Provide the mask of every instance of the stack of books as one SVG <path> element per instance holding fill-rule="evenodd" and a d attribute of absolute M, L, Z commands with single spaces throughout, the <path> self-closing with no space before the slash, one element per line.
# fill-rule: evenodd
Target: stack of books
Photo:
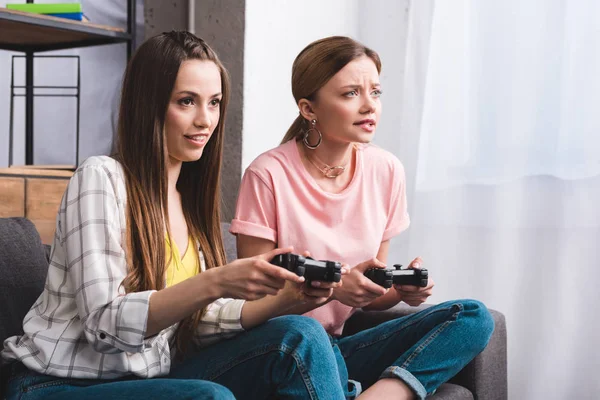
<path fill-rule="evenodd" d="M 22 3 L 18 4 L 6 4 L 7 9 L 46 15 L 80 21 L 85 20 L 82 10 L 82 7 L 80 3 L 49 3 L 45 4 L 27 3 L 25 4 Z"/>

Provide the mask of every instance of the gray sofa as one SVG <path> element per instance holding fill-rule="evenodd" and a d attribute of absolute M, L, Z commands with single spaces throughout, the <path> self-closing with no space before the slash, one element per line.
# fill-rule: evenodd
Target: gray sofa
<path fill-rule="evenodd" d="M 33 224 L 25 218 L 0 218 L 0 294 L 0 344 L 6 338 L 22 332 L 21 325 L 24 316 L 42 291 L 47 273 L 49 248 L 41 243 L 40 238 Z M 447 384 L 442 385 L 431 399 L 440 400 L 476 399 L 487 400 L 501 400 L 507 398 L 507 345 L 505 320 L 503 314 L 492 310 L 492 314 L 495 320 L 495 331 L 487 348 Z M 345 335 L 373 326 L 383 321 L 413 312 L 426 306 L 416 308 L 400 306 L 382 312 L 363 312 L 359 310 L 347 323 L 344 331 Z M 229 261 L 236 259 L 235 237 L 228 233 L 228 224 L 223 223 L 223 232 L 227 256 Z M 7 368 L 3 366 L 0 377 L 0 398 L 2 398 Z"/>

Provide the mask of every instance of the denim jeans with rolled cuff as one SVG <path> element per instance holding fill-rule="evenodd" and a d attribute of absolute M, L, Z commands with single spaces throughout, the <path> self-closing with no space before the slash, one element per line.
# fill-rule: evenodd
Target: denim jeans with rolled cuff
<path fill-rule="evenodd" d="M 455 375 L 486 347 L 494 329 L 494 320 L 484 304 L 475 300 L 456 300 L 442 303 L 413 314 L 385 322 L 377 326 L 346 337 L 332 339 L 338 362 L 340 371 L 346 370 L 351 383 L 355 382 L 353 391 L 346 393 L 347 398 L 353 398 L 382 378 L 396 378 L 401 380 L 421 399 L 434 393 L 437 388 Z"/>

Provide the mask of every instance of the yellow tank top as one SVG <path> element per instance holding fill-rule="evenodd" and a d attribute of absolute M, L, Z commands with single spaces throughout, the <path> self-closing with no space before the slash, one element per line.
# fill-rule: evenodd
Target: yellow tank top
<path fill-rule="evenodd" d="M 183 257 L 180 257 L 180 252 L 175 242 L 171 242 L 170 238 L 166 234 L 165 239 L 166 258 L 170 261 L 166 271 L 166 286 L 168 287 L 174 285 L 194 276 L 199 273 L 199 262 L 198 252 L 191 236 L 189 237 L 187 249 Z"/>

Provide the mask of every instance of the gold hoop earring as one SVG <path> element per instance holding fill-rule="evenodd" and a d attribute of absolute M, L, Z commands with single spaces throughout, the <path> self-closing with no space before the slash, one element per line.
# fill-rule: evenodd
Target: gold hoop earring
<path fill-rule="evenodd" d="M 322 141 L 322 135 L 320 131 L 316 128 L 316 119 L 312 119 L 311 122 L 312 126 L 307 130 L 304 133 L 303 138 L 303 142 L 306 147 L 312 150 L 316 149 L 321 143 Z M 309 135 L 311 131 L 315 131 L 319 134 L 317 142 L 315 145 L 311 145 L 308 140 Z"/>

